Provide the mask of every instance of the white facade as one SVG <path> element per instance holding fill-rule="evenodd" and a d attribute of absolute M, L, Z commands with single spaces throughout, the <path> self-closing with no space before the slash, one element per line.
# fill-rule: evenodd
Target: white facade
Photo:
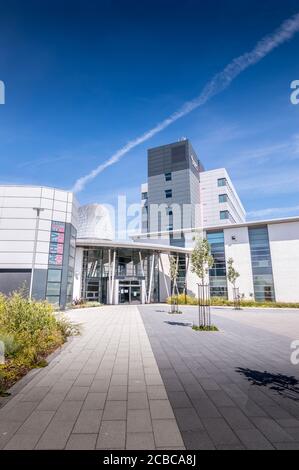
<path fill-rule="evenodd" d="M 254 299 L 254 276 L 252 264 L 252 257 L 249 236 L 249 228 L 267 227 L 275 299 L 278 302 L 299 302 L 299 217 L 260 221 L 226 225 L 212 225 L 203 229 L 183 230 L 185 247 L 190 253 L 194 245 L 194 237 L 206 237 L 207 233 L 218 232 L 223 232 L 224 244 L 224 251 L 226 263 L 229 258 L 234 258 L 234 267 L 240 275 L 236 283 L 240 293 L 247 299 Z M 148 234 L 148 238 L 143 234 L 133 237 L 135 242 L 169 244 L 169 232 Z M 197 286 L 198 280 L 190 268 L 190 263 L 186 278 L 188 294 L 197 296 Z M 227 281 L 227 291 L 229 300 L 233 300 L 233 292 L 232 285 Z M 173 246 L 174 253 L 177 247 Z M 260 265 L 263 266 L 263 260 Z"/>
<path fill-rule="evenodd" d="M 37 238 L 36 257 L 35 268 L 47 269 L 48 265 L 48 261 L 51 226 L 51 221 L 67 222 L 77 227 L 77 219 L 76 215 L 77 203 L 72 193 L 65 191 L 44 187 L 14 186 L 0 186 L 0 268 L 12 268 L 16 266 L 24 268 L 31 268 L 34 243 L 36 230 L 37 230 Z M 40 212 L 39 220 L 37 220 L 37 212 L 36 208 L 44 209 Z"/>
<path fill-rule="evenodd" d="M 285 219 L 251 222 L 231 225 L 226 227 L 218 226 L 205 228 L 204 237 L 208 232 L 217 231 L 223 231 L 224 239 L 225 259 L 233 258 L 234 262 L 234 268 L 239 272 L 240 276 L 236 283 L 240 293 L 247 299 L 254 299 L 254 289 L 252 265 L 249 237 L 249 228 L 267 227 L 269 239 L 269 244 L 273 278 L 275 299 L 278 302 L 299 302 L 299 218 L 289 218 Z M 196 284 L 193 273 L 188 273 L 187 278 L 188 291 L 196 295 Z M 233 301 L 233 293 L 232 286 L 228 281 L 227 286 L 229 299 Z M 190 240 L 190 235 L 195 232 L 190 231 L 184 235 Z M 191 250 L 194 244 L 194 241 L 188 245 Z"/>
<path fill-rule="evenodd" d="M 61 295 L 66 298 L 67 273 L 69 256 L 74 256 L 75 246 L 69 247 L 70 239 L 76 236 L 67 227 L 77 227 L 77 201 L 72 193 L 58 189 L 38 186 L 0 186 L 0 291 L 7 293 L 24 286 L 35 298 L 44 298 L 49 295 L 49 301 L 53 292 L 50 293 L 51 287 L 54 288 L 54 284 L 47 287 L 47 275 L 50 264 L 52 269 L 60 269 L 59 278 L 59 293 L 55 295 L 54 303 L 58 302 Z M 54 221 L 57 227 L 62 223 L 60 241 L 56 243 L 51 237 L 55 237 L 53 225 Z M 65 291 L 60 291 L 60 286 L 65 286 Z"/>
<path fill-rule="evenodd" d="M 183 220 L 191 220 L 191 212 L 194 212 L 195 227 L 207 227 L 223 225 L 222 226 L 245 222 L 246 212 L 231 180 L 225 168 L 223 168 L 207 171 L 201 171 L 199 183 L 192 173 L 191 181 L 193 188 L 198 185 L 198 202 L 192 205 L 193 210 L 186 204 L 182 204 L 181 210 L 183 210 Z M 142 210 L 142 233 L 147 232 L 148 223 L 148 219 L 150 212 L 150 208 L 144 208 L 148 203 L 147 199 L 141 198 Z M 181 230 L 181 218 L 174 218 L 173 230 Z M 151 232 L 153 240 L 157 229 L 158 220 L 152 226 Z M 148 187 L 148 183 L 141 184 L 141 194 L 147 193 Z M 160 195 L 161 205 L 163 200 L 163 186 Z M 172 208 L 175 216 L 175 204 Z M 195 188 L 193 193 L 196 194 Z M 159 236 L 163 230 L 159 232 Z M 167 224 L 165 224 L 164 231 Z"/>
<path fill-rule="evenodd" d="M 276 298 L 277 301 L 286 302 L 299 302 L 299 221 L 287 222 L 268 225 L 269 241 L 270 242 L 272 266 L 274 281 L 274 286 Z"/>
<path fill-rule="evenodd" d="M 245 222 L 245 210 L 239 198 L 231 180 L 227 172 L 224 168 L 201 172 L 200 175 L 201 227 L 207 227 L 232 224 Z M 228 218 L 220 218 L 224 216 Z"/>
<path fill-rule="evenodd" d="M 225 228 L 224 232 L 225 250 L 225 259 L 233 258 L 234 262 L 234 268 L 239 272 L 240 276 L 237 281 L 237 286 L 239 287 L 240 293 L 244 294 L 245 298 L 248 299 L 253 298 L 254 287 L 253 284 L 251 258 L 248 233 L 248 228 L 246 227 L 239 227 Z M 228 281 L 228 297 L 233 300 L 233 290 L 232 286 Z"/>

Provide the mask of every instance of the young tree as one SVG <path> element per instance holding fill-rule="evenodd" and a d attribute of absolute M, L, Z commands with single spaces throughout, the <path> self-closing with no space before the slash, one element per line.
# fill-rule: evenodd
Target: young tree
<path fill-rule="evenodd" d="M 200 278 L 202 285 L 204 285 L 205 277 L 208 273 L 210 268 L 214 265 L 214 259 L 212 255 L 211 256 L 211 251 L 209 243 L 207 239 L 201 239 L 197 238 L 195 245 L 191 254 L 191 271 L 193 272 Z"/>
<path fill-rule="evenodd" d="M 229 258 L 227 262 L 227 276 L 228 280 L 233 286 L 233 288 L 236 288 L 236 281 L 240 275 L 233 266 L 234 262 L 233 258 Z"/>
<path fill-rule="evenodd" d="M 236 270 L 234 267 L 234 262 L 233 258 L 230 257 L 227 262 L 227 277 L 228 281 L 232 284 L 233 288 L 233 292 L 235 307 L 237 309 L 239 309 L 239 302 L 240 300 L 239 295 L 237 291 L 236 285 L 236 281 L 240 275 Z"/>
<path fill-rule="evenodd" d="M 195 245 L 191 254 L 191 271 L 197 275 L 201 281 L 201 285 L 199 285 L 199 295 L 198 294 L 199 314 L 198 324 L 199 328 L 201 325 L 206 326 L 206 312 L 208 317 L 208 323 L 210 323 L 210 319 L 209 306 L 205 305 L 207 302 L 203 302 L 204 298 L 204 293 L 207 288 L 205 285 L 205 278 L 209 271 L 212 267 L 214 263 L 214 259 L 211 253 L 211 249 L 209 243 L 207 239 L 202 239 L 198 238 L 195 242 Z M 202 302 L 203 316 L 203 323 L 201 320 L 201 304 Z M 201 295 L 203 297 L 201 302 L 200 298 Z M 200 290 L 201 288 L 202 294 L 200 294 Z"/>

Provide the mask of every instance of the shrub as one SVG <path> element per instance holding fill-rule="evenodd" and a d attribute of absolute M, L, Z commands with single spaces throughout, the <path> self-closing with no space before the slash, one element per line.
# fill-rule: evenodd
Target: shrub
<path fill-rule="evenodd" d="M 96 301 L 88 301 L 84 299 L 80 298 L 82 299 L 76 299 L 70 304 L 68 304 L 68 308 L 69 308 L 75 309 L 80 308 L 99 307 L 103 305 L 100 302 Z"/>
<path fill-rule="evenodd" d="M 201 325 L 199 326 L 193 325 L 192 329 L 196 331 L 219 331 L 217 327 L 214 325 Z"/>
<path fill-rule="evenodd" d="M 64 317 L 55 315 L 53 306 L 45 301 L 40 301 L 30 300 L 24 297 L 22 291 L 13 293 L 10 297 L 0 296 L 0 340 L 4 341 L 5 351 L 5 364 L 0 364 L 0 392 L 11 385 L 31 368 L 45 364 L 45 357 L 55 349 L 63 344 L 68 336 L 78 333 L 78 327 L 70 322 Z"/>
<path fill-rule="evenodd" d="M 6 357 L 14 357 L 16 354 L 21 348 L 21 343 L 17 342 L 14 335 L 8 333 L 0 332 L 0 341 L 2 341 L 4 345 L 5 358 Z"/>
<path fill-rule="evenodd" d="M 176 296 L 173 296 L 173 301 L 175 301 L 179 304 L 185 304 L 185 297 L 186 299 L 186 304 L 189 305 L 198 305 L 198 301 L 196 297 L 189 296 L 189 295 L 180 294 Z M 167 303 L 170 304 L 171 304 L 171 297 L 168 297 L 167 299 Z"/>
<path fill-rule="evenodd" d="M 252 300 L 241 299 L 240 303 L 241 307 L 253 307 L 276 308 L 299 308 L 299 303 L 285 302 L 259 302 Z M 222 297 L 211 297 L 211 306 L 234 306 L 234 302 L 226 299 Z M 198 305 L 198 298 L 187 295 L 186 298 L 186 305 Z M 185 304 L 185 294 L 180 294 L 174 298 L 177 299 L 178 304 Z M 169 304 L 171 303 L 171 299 L 172 298 L 168 297 L 167 302 Z"/>

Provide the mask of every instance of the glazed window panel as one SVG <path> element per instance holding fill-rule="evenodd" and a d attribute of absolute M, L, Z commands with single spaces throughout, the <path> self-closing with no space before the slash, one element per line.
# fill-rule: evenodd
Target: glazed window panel
<path fill-rule="evenodd" d="M 228 201 L 228 197 L 227 194 L 220 194 L 219 197 L 219 203 L 224 203 Z"/>
<path fill-rule="evenodd" d="M 275 301 L 274 283 L 273 278 L 271 256 L 267 226 L 261 226 L 259 227 L 251 227 L 248 229 L 252 266 L 252 270 L 254 290 L 255 300 L 260 301 Z"/>
<path fill-rule="evenodd" d="M 47 296 L 52 295 L 59 296 L 60 294 L 60 282 L 49 282 L 47 285 Z"/>
<path fill-rule="evenodd" d="M 48 282 L 59 282 L 61 281 L 61 277 L 62 271 L 59 269 L 49 269 L 48 272 Z"/>
<path fill-rule="evenodd" d="M 207 232 L 207 239 L 210 245 L 211 249 L 211 253 L 214 259 L 214 263 L 212 267 L 209 271 L 210 289 L 210 293 L 211 297 L 222 297 L 227 298 L 228 293 L 227 292 L 226 265 L 225 256 L 225 252 L 224 235 L 223 231 L 217 231 L 213 232 Z"/>

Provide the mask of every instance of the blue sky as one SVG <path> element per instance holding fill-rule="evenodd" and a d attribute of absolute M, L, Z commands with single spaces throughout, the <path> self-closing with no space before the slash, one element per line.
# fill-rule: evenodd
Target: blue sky
<path fill-rule="evenodd" d="M 172 113 L 186 101 L 195 98 L 214 74 L 220 71 L 235 57 L 251 49 L 258 40 L 278 27 L 282 21 L 299 11 L 298 0 L 231 1 L 168 0 L 69 2 L 12 1 L 1 4 L 0 29 L 0 78 L 6 85 L 6 104 L 0 106 L 0 184 L 38 184 L 68 188 L 79 178 L 108 158 L 130 140 L 138 136 Z M 299 33 L 292 40 L 284 44 L 237 78 L 228 89 L 148 141 L 134 149 L 90 183 L 78 196 L 80 203 L 95 202 L 114 203 L 118 193 L 127 194 L 128 202 L 139 202 L 139 184 L 146 179 L 146 148 L 175 141 L 184 135 L 190 139 L 206 169 L 226 167 L 239 193 L 250 219 L 299 215 L 299 105 L 295 106 L 290 103 L 290 82 L 299 78 Z"/>

